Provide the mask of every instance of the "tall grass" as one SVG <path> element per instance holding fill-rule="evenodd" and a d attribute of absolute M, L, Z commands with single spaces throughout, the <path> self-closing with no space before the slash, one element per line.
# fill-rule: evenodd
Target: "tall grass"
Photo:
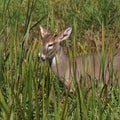
<path fill-rule="evenodd" d="M 39 63 L 37 57 L 38 52 L 41 48 L 40 43 L 39 25 L 41 24 L 45 26 L 53 32 L 55 31 L 59 32 L 68 26 L 73 26 L 73 33 L 71 36 L 70 46 L 74 52 L 68 50 L 70 56 L 76 56 L 81 50 L 85 53 L 93 50 L 90 46 L 91 41 L 89 39 L 85 39 L 86 33 L 85 31 L 89 29 L 94 33 L 94 38 L 99 38 L 103 43 L 106 42 L 106 44 L 102 46 L 102 55 L 100 56 L 101 64 L 104 70 L 105 52 L 109 49 L 114 49 L 110 46 L 113 46 L 112 42 L 115 43 L 119 42 L 119 37 L 118 35 L 120 31 L 119 29 L 120 23 L 120 0 L 76 0 L 72 1 L 66 0 L 51 0 L 47 1 L 43 0 L 0 0 L 0 119 L 6 120 L 8 119 L 13 120 L 26 119 L 30 120 L 31 119 L 44 119 L 54 119 L 58 120 L 65 119 L 81 119 L 85 120 L 91 119 L 104 120 L 111 119 L 111 120 L 120 118 L 120 99 L 119 86 L 114 83 L 112 87 L 108 87 L 108 91 L 107 96 L 104 92 L 104 89 L 102 93 L 101 83 L 99 83 L 97 89 L 93 83 L 92 89 L 92 93 L 90 92 L 87 94 L 84 93 L 84 86 L 76 86 L 76 96 L 72 98 L 68 96 L 68 92 L 59 81 L 59 79 L 50 71 L 49 66 L 47 62 L 43 63 Z M 96 33 L 98 32 L 102 33 L 102 38 Z M 90 80 L 94 83 L 93 79 Z M 70 48 L 66 45 L 68 49 Z M 97 51 L 99 52 L 99 47 Z M 112 55 L 110 54 L 110 55 L 112 59 Z"/>

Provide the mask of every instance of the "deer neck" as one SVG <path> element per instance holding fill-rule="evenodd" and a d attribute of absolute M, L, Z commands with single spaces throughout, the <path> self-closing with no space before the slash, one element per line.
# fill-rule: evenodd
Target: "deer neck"
<path fill-rule="evenodd" d="M 53 58 L 51 64 L 51 68 L 54 73 L 57 74 L 59 73 L 60 75 L 59 71 L 60 72 L 64 70 L 66 71 L 67 67 L 68 69 L 69 61 L 68 56 L 66 55 L 62 47 L 60 45 L 60 47 L 58 51 L 54 57 Z"/>

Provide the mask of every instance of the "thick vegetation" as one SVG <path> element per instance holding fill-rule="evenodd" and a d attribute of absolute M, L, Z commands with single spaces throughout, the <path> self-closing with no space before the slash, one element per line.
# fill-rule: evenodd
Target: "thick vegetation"
<path fill-rule="evenodd" d="M 120 118 L 120 90 L 119 86 L 115 82 L 110 86 L 106 87 L 102 82 L 103 80 L 95 85 L 94 84 L 94 80 L 92 80 L 92 88 L 86 93 L 84 93 L 84 86 L 76 86 L 76 94 L 71 97 L 69 96 L 68 92 L 59 81 L 59 79 L 50 71 L 49 66 L 47 62 L 43 63 L 38 62 L 37 56 L 38 52 L 41 48 L 40 36 L 39 27 L 40 24 L 44 26 L 53 32 L 59 32 L 69 26 L 73 27 L 73 32 L 68 43 L 63 44 L 68 50 L 69 55 L 72 56 L 80 54 L 85 54 L 95 52 L 101 53 L 101 64 L 104 64 L 104 60 L 106 55 L 105 53 L 108 52 L 112 60 L 112 51 L 120 47 L 120 0 L 0 0 L 0 120 L 8 120 L 6 119 L 14 120 L 29 120 L 33 119 L 37 120 L 41 119 L 45 120 L 46 119 L 50 120 L 53 119 L 59 120 L 63 119 L 74 120 L 119 120 Z M 110 71 L 112 75 L 112 65 Z M 71 48 L 71 51 L 68 49 Z"/>

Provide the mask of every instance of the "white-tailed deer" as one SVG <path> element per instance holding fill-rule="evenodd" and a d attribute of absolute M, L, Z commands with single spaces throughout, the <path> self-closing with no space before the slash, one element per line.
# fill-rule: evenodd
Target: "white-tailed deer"
<path fill-rule="evenodd" d="M 78 84 L 82 77 L 85 79 L 82 79 L 87 85 L 90 81 L 91 76 L 94 79 L 98 80 L 103 79 L 101 80 L 105 79 L 104 81 L 107 85 L 109 78 L 109 68 L 110 64 L 112 66 L 113 64 L 113 69 L 115 74 L 119 72 L 120 75 L 120 48 L 114 57 L 112 65 L 111 63 L 107 57 L 106 57 L 103 75 L 104 75 L 104 78 L 101 78 L 101 72 L 100 61 L 97 53 L 95 54 L 91 54 L 77 57 L 72 59 L 73 64 L 72 66 L 69 58 L 65 53 L 62 46 L 60 44 L 61 41 L 68 39 L 72 31 L 72 28 L 70 27 L 65 30 L 59 34 L 58 35 L 54 34 L 52 34 L 45 29 L 41 26 L 40 25 L 40 29 L 42 40 L 42 52 L 39 53 L 38 57 L 39 57 L 43 60 L 48 60 L 50 64 L 51 69 L 54 73 L 55 75 L 59 77 L 59 78 L 64 84 L 67 88 L 71 87 L 71 89 L 74 89 L 73 84 L 74 75 L 75 77 Z M 120 78 L 119 81 L 120 83 Z M 75 74 L 74 72 L 75 70 Z"/>

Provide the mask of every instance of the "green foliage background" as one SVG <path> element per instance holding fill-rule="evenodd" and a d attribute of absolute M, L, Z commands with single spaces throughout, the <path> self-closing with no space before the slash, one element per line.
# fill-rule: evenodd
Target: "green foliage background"
<path fill-rule="evenodd" d="M 74 41 L 70 41 L 71 47 L 74 51 L 74 55 L 75 54 L 80 52 L 87 53 L 94 50 L 99 51 L 95 49 L 95 45 L 93 50 L 92 48 L 91 39 L 99 38 L 100 40 L 105 42 L 105 47 L 102 47 L 102 54 L 104 59 L 105 52 L 109 49 L 117 48 L 119 46 L 120 36 L 120 0 L 0 0 L 0 120 L 8 120 L 6 119 L 14 120 L 18 120 L 25 119 L 23 120 L 44 119 L 42 120 L 48 119 L 49 120 L 54 119 L 59 120 L 63 119 L 80 120 L 89 120 L 87 119 L 96 120 L 120 120 L 120 89 L 117 84 L 113 84 L 113 86 L 108 88 L 108 92 L 107 96 L 104 89 L 102 93 L 102 83 L 97 83 L 100 85 L 97 89 L 93 84 L 92 89 L 92 93 L 84 94 L 84 88 L 81 87 L 77 89 L 76 96 L 72 98 L 69 97 L 67 90 L 62 90 L 63 86 L 60 86 L 59 79 L 55 76 L 50 71 L 47 63 L 39 63 L 37 59 L 37 55 L 41 48 L 40 43 L 40 39 L 39 26 L 40 24 L 44 26 L 48 29 L 53 32 L 55 31 L 59 32 L 69 26 L 73 26 L 73 32 L 70 39 Z"/>

